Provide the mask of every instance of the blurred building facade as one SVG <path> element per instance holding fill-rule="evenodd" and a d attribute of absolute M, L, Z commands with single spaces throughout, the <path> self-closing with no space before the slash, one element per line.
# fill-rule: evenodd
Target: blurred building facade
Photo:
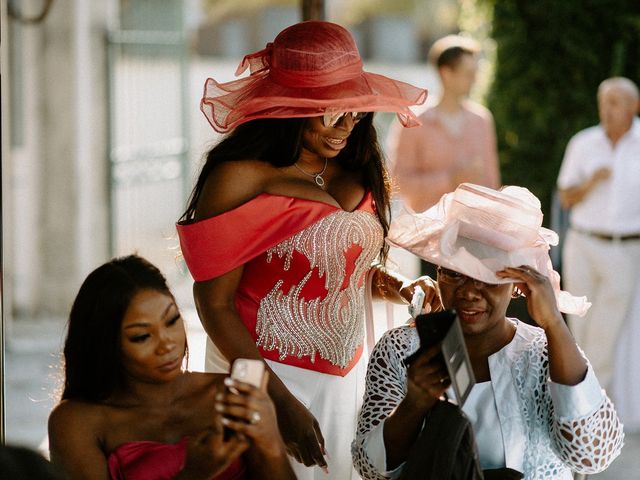
<path fill-rule="evenodd" d="M 262 48 L 284 27 L 301 19 L 299 2 L 255 1 L 215 16 L 215 8 L 231 2 L 198 0 L 26 0 L 21 2 L 2 0 L 3 59 L 2 106 L 3 132 L 3 260 L 5 325 L 13 319 L 66 315 L 80 283 L 88 272 L 111 256 L 137 251 L 160 265 L 173 283 L 191 283 L 181 267 L 173 225 L 183 209 L 207 144 L 217 139 L 198 113 L 198 102 L 205 75 L 228 80 L 242 55 Z M 344 23 L 355 17 L 356 23 L 346 25 L 355 34 L 364 59 L 391 71 L 423 76 L 427 42 L 455 29 L 455 0 L 398 1 L 395 12 L 372 13 L 366 2 L 326 1 L 327 19 Z M 435 22 L 430 29 L 416 22 L 415 11 L 448 11 L 453 23 Z M 48 7 L 45 17 L 36 22 L 30 21 Z"/>
<path fill-rule="evenodd" d="M 104 31 L 108 2 L 53 2 L 46 16 L 36 23 L 29 22 L 46 3 L 37 1 L 13 2 L 13 16 L 9 16 L 8 2 L 3 1 L 3 30 L 7 31 L 7 42 L 2 44 L 4 64 L 2 107 L 3 131 L 2 171 L 3 175 L 3 262 L 5 315 L 28 316 L 66 310 L 70 297 L 78 286 L 78 279 L 94 261 L 107 255 L 107 231 L 108 203 L 104 186 L 106 133 L 103 127 L 106 113 L 105 88 L 105 51 L 100 31 Z"/>
<path fill-rule="evenodd" d="M 33 447 L 44 446 L 47 414 L 55 402 L 59 371 L 59 348 L 64 337 L 64 320 L 82 280 L 91 270 L 113 256 L 136 252 L 149 258 L 166 273 L 180 305 L 188 317 L 195 317 L 189 275 L 180 260 L 174 224 L 181 213 L 205 153 L 219 138 L 198 110 L 204 79 L 231 80 L 241 56 L 263 48 L 280 30 L 302 18 L 297 0 L 246 0 L 240 5 L 234 0 L 0 0 L 2 163 L 2 309 L 7 363 L 3 365 L 0 415 L 6 426 L 6 438 Z M 457 0 L 407 0 L 396 2 L 394 12 L 376 11 L 377 0 L 326 0 L 327 19 L 342 23 L 355 34 L 367 69 L 405 80 L 436 92 L 435 79 L 423 60 L 429 40 L 415 10 L 434 12 L 437 5 L 457 4 Z M 432 37 L 456 29 L 435 15 Z M 394 114 L 377 114 L 381 142 Z M 213 6 L 234 7 L 221 16 Z"/>

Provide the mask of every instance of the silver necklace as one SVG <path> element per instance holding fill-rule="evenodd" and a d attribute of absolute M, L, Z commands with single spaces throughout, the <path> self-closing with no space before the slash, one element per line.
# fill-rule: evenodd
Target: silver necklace
<path fill-rule="evenodd" d="M 304 174 L 314 178 L 315 183 L 321 188 L 324 188 L 325 184 L 325 180 L 322 177 L 326 170 L 328 163 L 328 158 L 325 158 L 325 163 L 323 168 L 320 172 L 316 173 L 311 173 L 307 172 L 297 165 L 297 162 L 293 164 L 296 168 Z"/>

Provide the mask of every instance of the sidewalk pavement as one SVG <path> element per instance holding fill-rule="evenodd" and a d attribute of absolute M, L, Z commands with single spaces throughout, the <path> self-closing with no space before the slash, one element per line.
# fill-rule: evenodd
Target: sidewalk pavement
<path fill-rule="evenodd" d="M 62 387 L 62 377 L 60 351 L 64 341 L 65 329 L 65 320 L 57 318 L 35 320 L 16 320 L 7 336 L 5 363 L 6 425 L 6 438 L 8 444 L 27 446 L 47 453 L 47 417 L 56 402 Z M 640 432 L 626 436 L 625 446 L 621 455 L 605 473 L 587 477 L 597 480 L 640 479 Z M 204 363 L 204 353 L 206 336 L 193 309 L 182 308 L 187 327 L 190 354 L 189 365 L 191 370 L 202 370 Z M 382 318 L 386 318 L 383 305 L 378 303 L 373 313 L 376 319 L 376 336 L 379 337 L 386 327 Z M 399 325 L 405 320 L 406 312 L 402 307 L 395 307 L 394 312 L 395 324 Z"/>

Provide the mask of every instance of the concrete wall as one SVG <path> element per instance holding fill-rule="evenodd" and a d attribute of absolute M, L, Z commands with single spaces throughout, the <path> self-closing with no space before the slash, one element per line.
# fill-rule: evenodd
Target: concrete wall
<path fill-rule="evenodd" d="M 21 47 L 12 51 L 10 75 L 20 73 L 21 88 L 12 90 L 11 117 L 16 123 L 11 129 L 20 133 L 19 138 L 15 136 L 7 156 L 3 151 L 3 169 L 8 175 L 3 201 L 11 208 L 3 226 L 5 244 L 10 256 L 5 269 L 5 279 L 13 285 L 13 310 L 17 316 L 65 315 L 81 281 L 91 269 L 107 257 L 108 217 L 106 164 L 105 59 L 104 38 L 109 2 L 94 2 L 90 0 L 55 2 L 44 22 L 34 25 L 24 25 L 10 19 L 11 39 Z"/>
<path fill-rule="evenodd" d="M 89 271 L 109 257 L 109 187 L 107 149 L 108 126 L 107 109 L 106 33 L 109 22 L 117 23 L 119 0 L 57 0 L 44 22 L 36 25 L 21 25 L 13 20 L 9 20 L 9 48 L 4 41 L 2 58 L 11 53 L 9 76 L 14 87 L 11 92 L 12 141 L 7 155 L 3 155 L 4 190 L 3 207 L 6 216 L 3 228 L 5 251 L 5 293 L 17 316 L 66 315 L 80 283 Z M 207 129 L 198 110 L 203 79 L 212 74 L 219 80 L 230 80 L 241 56 L 255 49 L 231 52 L 232 60 L 209 57 L 201 58 L 207 66 L 205 73 L 198 73 L 189 98 L 194 97 L 186 109 L 197 117 L 190 133 L 193 163 L 199 165 L 204 148 L 197 136 L 200 127 Z M 384 65 L 376 66 L 374 70 L 401 78 L 405 69 L 410 81 L 422 86 L 427 81 L 424 62 L 415 63 L 415 33 L 405 21 L 372 22 L 376 40 L 395 36 L 387 30 L 405 33 L 400 45 L 411 46 L 403 58 L 406 64 L 389 66 L 390 72 L 384 72 Z M 251 39 L 261 48 L 285 25 L 296 21 L 299 13 L 294 9 L 271 9 L 262 15 Z M 235 30 L 247 28 L 244 23 L 232 23 L 221 30 L 231 37 L 219 42 L 232 51 Z M 141 211 L 127 199 L 124 205 L 114 202 L 119 214 Z M 146 124 L 154 134 L 161 135 L 161 114 Z M 370 45 L 375 57 L 385 58 L 384 44 Z M 171 218 L 177 217 L 187 199 L 170 199 L 177 209 Z M 38 0 L 18 2 L 36 11 L 43 3 Z M 141 110 L 132 104 L 134 117 Z M 134 241 L 150 245 L 144 237 Z M 214 137 L 208 128 L 207 135 L 210 142 Z M 192 73 L 198 60 L 193 56 Z M 191 168 L 190 180 L 198 168 Z M 161 85 L 167 92 L 177 90 Z M 169 221 L 167 231 L 174 225 Z"/>

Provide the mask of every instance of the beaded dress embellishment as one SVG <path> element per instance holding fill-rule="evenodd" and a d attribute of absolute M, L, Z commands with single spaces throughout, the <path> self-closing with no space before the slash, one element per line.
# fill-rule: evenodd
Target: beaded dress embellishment
<path fill-rule="evenodd" d="M 257 314 L 257 344 L 266 350 L 278 350 L 281 360 L 290 355 L 299 357 L 310 356 L 311 362 L 315 362 L 316 354 L 335 365 L 344 368 L 349 364 L 364 339 L 364 289 L 366 285 L 361 280 L 378 254 L 383 240 L 382 228 L 375 214 L 362 211 L 347 212 L 339 211 L 326 217 L 267 251 L 267 262 L 271 262 L 274 254 L 284 259 L 284 271 L 289 270 L 294 251 L 304 255 L 310 263 L 310 270 L 297 285 L 293 285 L 286 295 L 281 289 L 284 282 L 280 279 L 267 295 L 261 300 Z M 323 298 L 317 298 L 307 301 L 299 295 L 313 274 L 323 277 L 327 295 Z M 350 279 L 345 282 L 345 252 L 354 245 L 360 246 L 362 251 L 355 260 L 355 267 Z"/>

